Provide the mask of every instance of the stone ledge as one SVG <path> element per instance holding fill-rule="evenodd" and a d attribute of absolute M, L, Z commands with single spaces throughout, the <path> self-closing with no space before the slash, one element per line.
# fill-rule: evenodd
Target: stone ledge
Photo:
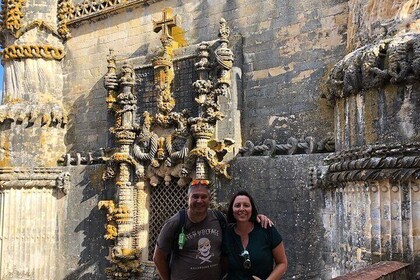
<path fill-rule="evenodd" d="M 364 268 L 357 271 L 352 272 L 345 275 L 334 278 L 331 280 L 377 280 L 381 279 L 386 280 L 409 280 L 407 270 L 410 264 L 403 263 L 394 261 L 384 261 L 369 266 Z"/>
<path fill-rule="evenodd" d="M 79 23 L 87 20 L 91 20 L 100 19 L 110 14 L 114 13 L 118 13 L 124 9 L 133 7 L 138 6 L 147 6 L 155 2 L 158 2 L 162 0 L 127 0 L 123 1 L 119 0 L 108 0 L 99 2 L 90 0 L 86 0 L 83 2 L 75 5 L 74 9 L 67 23 L 69 26 L 73 26 Z"/>

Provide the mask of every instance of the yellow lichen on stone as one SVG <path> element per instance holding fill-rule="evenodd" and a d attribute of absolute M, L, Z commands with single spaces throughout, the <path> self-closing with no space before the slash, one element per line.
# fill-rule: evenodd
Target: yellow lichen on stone
<path fill-rule="evenodd" d="M 10 159 L 11 153 L 11 149 L 10 136 L 5 134 L 1 134 L 0 137 L 0 167 L 6 167 L 10 166 L 10 162 L 11 158 Z"/>
<path fill-rule="evenodd" d="M 176 26 L 172 28 L 172 36 L 175 42 L 177 43 L 178 47 L 184 47 L 188 45 L 187 40 L 186 42 L 185 35 L 184 37 L 185 31 L 180 27 Z"/>

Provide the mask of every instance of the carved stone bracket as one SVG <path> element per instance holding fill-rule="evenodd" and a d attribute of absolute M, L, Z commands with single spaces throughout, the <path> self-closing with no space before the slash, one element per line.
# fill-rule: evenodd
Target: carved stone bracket
<path fill-rule="evenodd" d="M 67 172 L 63 172 L 63 170 L 59 168 L 35 168 L 31 169 L 21 168 L 8 168 L 4 167 L 0 169 L 0 190 L 6 189 L 39 188 L 56 188 L 62 192 L 63 194 L 67 194 L 70 182 L 70 174 Z"/>
<path fill-rule="evenodd" d="M 411 84 L 420 80 L 420 35 L 411 33 L 380 41 L 379 43 L 365 46 L 354 51 L 345 57 L 334 66 L 327 82 L 328 90 L 325 92 L 323 97 L 333 102 L 337 98 L 344 98 L 350 95 L 362 92 L 373 88 L 382 87 L 388 84 Z"/>
<path fill-rule="evenodd" d="M 325 153 L 335 152 L 335 141 L 333 137 L 328 137 L 321 140 L 317 141 L 312 137 L 308 137 L 299 140 L 291 136 L 286 143 L 279 143 L 275 140 L 269 139 L 264 140 L 262 144 L 257 145 L 250 141 L 246 141 L 244 147 L 240 148 L 239 153 L 243 156 L 258 156 L 256 155 L 267 156 L 283 155 L 302 154 Z"/>
<path fill-rule="evenodd" d="M 81 165 L 86 165 L 103 164 L 107 161 L 109 160 L 109 155 L 110 151 L 102 148 L 96 151 L 85 153 L 78 153 L 66 154 L 61 157 L 58 161 L 58 164 L 65 166 L 69 166 L 74 165 L 78 166 Z"/>
<path fill-rule="evenodd" d="M 386 179 L 393 181 L 407 181 L 420 178 L 420 143 L 387 145 L 374 145 L 361 148 L 344 151 L 330 155 L 325 160 L 326 165 L 312 170 L 312 174 L 316 177 L 314 184 L 320 186 L 335 186 L 340 183 L 362 181 L 376 181 Z"/>
<path fill-rule="evenodd" d="M 20 124 L 25 123 L 32 124 L 36 122 L 40 122 L 41 126 L 48 125 L 62 127 L 66 125 L 68 121 L 67 114 L 62 106 L 58 104 L 44 104 L 42 107 L 38 105 L 27 102 L 19 102 L 19 100 L 9 100 L 8 101 L 6 97 L 7 104 L 0 106 L 0 124 L 8 120 L 10 120 Z"/>

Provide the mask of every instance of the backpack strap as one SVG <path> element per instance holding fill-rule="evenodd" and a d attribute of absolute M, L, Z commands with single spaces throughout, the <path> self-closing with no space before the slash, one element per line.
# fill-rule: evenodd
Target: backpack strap
<path fill-rule="evenodd" d="M 186 220 L 186 209 L 181 209 L 178 213 L 178 223 L 176 229 L 176 230 L 174 233 L 172 246 L 172 250 L 175 251 L 179 250 L 178 245 L 178 241 L 179 235 L 182 231 L 183 227 L 184 228 Z"/>

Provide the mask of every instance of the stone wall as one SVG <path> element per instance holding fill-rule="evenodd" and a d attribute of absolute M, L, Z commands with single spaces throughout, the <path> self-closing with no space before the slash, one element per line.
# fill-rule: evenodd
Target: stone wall
<path fill-rule="evenodd" d="M 254 197 L 259 211 L 272 219 L 283 238 L 289 263 L 288 269 L 284 279 L 332 279 L 332 266 L 328 262 L 330 257 L 329 244 L 330 240 L 324 238 L 326 233 L 323 227 L 320 213 L 323 206 L 322 193 L 319 189 L 311 189 L 310 167 L 321 164 L 325 154 L 315 154 L 313 155 L 301 155 L 270 157 L 265 156 L 253 157 L 239 157 L 232 162 L 232 169 L 233 180 L 218 182 L 218 189 L 217 198 L 219 202 L 229 202 L 229 198 L 239 190 L 246 190 Z"/>
<path fill-rule="evenodd" d="M 243 48 L 243 60 L 238 58 L 235 65 L 237 80 L 243 90 L 237 98 L 242 121 L 242 139 L 257 141 L 267 138 L 276 138 L 284 142 L 289 136 L 302 137 L 308 135 L 320 137 L 333 132 L 332 110 L 324 100 L 320 99 L 319 91 L 326 68 L 344 55 L 347 19 L 347 1 L 244 1 L 202 1 L 181 4 L 176 1 L 159 1 L 146 7 L 140 6 L 123 10 L 119 13 L 111 16 L 102 16 L 100 20 L 70 25 L 73 38 L 67 42 L 67 55 L 64 64 L 65 80 L 64 93 L 67 110 L 71 113 L 68 133 L 66 139 L 69 151 L 91 150 L 107 146 L 108 117 L 104 103 L 106 91 L 103 87 L 103 77 L 106 72 L 106 58 L 109 48 L 115 48 L 118 59 L 138 57 L 146 63 L 150 63 L 150 59 L 160 44 L 158 34 L 153 33 L 152 19 L 159 19 L 163 7 L 174 7 L 174 13 L 180 15 L 182 19 L 180 25 L 184 32 L 185 40 L 190 46 L 204 40 L 212 40 L 218 29 L 219 18 L 224 17 L 232 29 L 232 35 L 242 36 Z"/>
<path fill-rule="evenodd" d="M 104 239 L 105 232 L 106 215 L 98 207 L 98 202 L 102 199 L 111 196 L 101 179 L 104 169 L 104 165 L 95 165 L 91 166 L 77 166 L 65 168 L 70 175 L 71 181 L 67 196 L 64 197 L 66 210 L 64 219 L 59 221 L 63 230 L 61 238 L 62 242 L 61 247 L 61 262 L 66 264 L 57 279 L 74 280 L 84 279 L 95 280 L 105 279 L 105 268 L 109 265 L 106 257 L 109 253 L 110 242 Z"/>

